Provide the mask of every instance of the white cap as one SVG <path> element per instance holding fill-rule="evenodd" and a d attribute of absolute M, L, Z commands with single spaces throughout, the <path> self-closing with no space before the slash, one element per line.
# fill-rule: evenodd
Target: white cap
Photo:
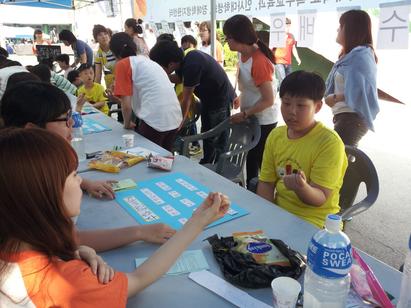
<path fill-rule="evenodd" d="M 327 217 L 325 225 L 326 229 L 332 232 L 336 232 L 340 231 L 341 219 L 342 221 L 341 216 L 334 214 L 329 214 Z"/>

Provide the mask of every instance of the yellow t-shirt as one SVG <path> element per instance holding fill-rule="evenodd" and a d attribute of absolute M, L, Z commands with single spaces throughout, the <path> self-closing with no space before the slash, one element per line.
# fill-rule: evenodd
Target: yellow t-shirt
<path fill-rule="evenodd" d="M 104 87 L 98 83 L 94 83 L 92 88 L 90 89 L 86 89 L 84 85 L 79 88 L 78 91 L 78 95 L 85 93 L 85 98 L 87 101 L 96 103 L 97 102 L 106 102 L 103 106 L 99 108 L 100 111 L 107 115 L 108 115 L 109 111 L 109 108 L 107 104 L 107 99 L 104 95 Z"/>
<path fill-rule="evenodd" d="M 324 225 L 327 214 L 338 213 L 340 209 L 339 204 L 339 191 L 342 185 L 344 176 L 347 166 L 347 159 L 344 144 L 336 132 L 324 126 L 322 123 L 318 122 L 314 128 L 306 135 L 297 139 L 289 139 L 287 133 L 287 126 L 282 126 L 277 128 L 272 131 L 267 139 L 265 146 L 262 165 L 259 180 L 275 184 L 275 194 L 273 197 L 273 202 L 293 214 L 315 225 L 321 229 Z M 288 168 L 290 171 L 301 170 L 306 174 L 307 182 L 311 182 L 332 190 L 331 194 L 325 203 L 319 207 L 312 206 L 304 203 L 298 197 L 295 192 L 286 188 L 282 179 Z"/>

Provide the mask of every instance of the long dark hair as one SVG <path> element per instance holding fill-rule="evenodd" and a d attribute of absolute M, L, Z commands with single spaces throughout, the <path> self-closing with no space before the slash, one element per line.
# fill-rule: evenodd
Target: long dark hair
<path fill-rule="evenodd" d="M 339 57 L 349 53 L 353 49 L 358 46 L 362 46 L 366 45 L 373 49 L 376 62 L 377 58 L 373 45 L 372 31 L 371 20 L 369 16 L 365 11 L 359 10 L 349 10 L 341 15 L 339 20 L 340 26 L 340 31 L 344 31 L 344 41 L 342 45 L 342 49 Z"/>
<path fill-rule="evenodd" d="M 42 30 L 38 29 L 36 29 L 34 30 L 33 39 L 36 40 L 36 34 L 43 34 Z"/>
<path fill-rule="evenodd" d="M 28 244 L 34 249 L 46 255 L 51 261 L 54 256 L 66 261 L 73 259 L 76 245 L 73 233 L 73 223 L 67 212 L 63 199 L 63 192 L 66 179 L 78 167 L 78 160 L 75 152 L 68 142 L 61 137 L 44 129 L 34 128 L 27 129 L 17 128 L 8 128 L 0 131 L 0 195 L 0 215 L 1 219 L 0 230 L 0 250 L 1 254 L 0 267 L 0 281 L 7 270 L 11 256 L 19 252 L 22 243 Z"/>
<path fill-rule="evenodd" d="M 120 59 L 125 58 L 131 56 L 135 56 L 137 51 L 137 47 L 133 40 L 127 33 L 123 32 L 120 32 L 113 35 L 110 41 L 110 49 L 113 53 L 116 58 Z"/>
<path fill-rule="evenodd" d="M 243 44 L 250 45 L 257 44 L 262 53 L 274 64 L 275 64 L 274 56 L 272 52 L 269 48 L 263 41 L 259 40 L 256 31 L 255 31 L 252 23 L 247 16 L 238 14 L 240 15 L 235 15 L 228 19 L 224 24 L 223 28 L 223 32 L 227 37 L 231 37 L 236 41 Z"/>
<path fill-rule="evenodd" d="M 137 20 L 133 18 L 130 18 L 126 20 L 125 23 L 126 26 L 133 29 L 133 32 L 138 34 L 142 34 L 143 32 L 142 26 L 143 20 L 139 19 Z"/>
<path fill-rule="evenodd" d="M 64 40 L 68 42 L 70 45 L 76 42 L 77 40 L 77 39 L 73 33 L 69 30 L 63 29 L 59 34 L 59 40 L 62 41 Z"/>

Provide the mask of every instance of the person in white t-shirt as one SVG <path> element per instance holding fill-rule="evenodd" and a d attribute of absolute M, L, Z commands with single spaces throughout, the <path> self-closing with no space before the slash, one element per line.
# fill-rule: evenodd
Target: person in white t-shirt
<path fill-rule="evenodd" d="M 115 74 L 114 95 L 121 100 L 125 129 L 134 129 L 143 136 L 170 151 L 172 149 L 177 132 L 183 118 L 181 108 L 173 86 L 164 70 L 161 66 L 142 55 L 136 55 L 136 46 L 132 38 L 123 32 L 114 34 L 110 42 L 110 48 L 117 59 Z M 138 127 L 131 121 L 131 111 L 133 111 L 140 120 Z"/>
<path fill-rule="evenodd" d="M 224 25 L 223 30 L 230 50 L 239 52 L 240 57 L 238 65 L 238 83 L 241 94 L 234 102 L 234 108 L 241 106 L 241 112 L 236 114 L 231 117 L 232 122 L 238 123 L 253 115 L 257 118 L 261 129 L 261 136 L 259 142 L 256 147 L 249 151 L 247 158 L 247 184 L 252 178 L 257 177 L 262 163 L 262 157 L 266 140 L 269 134 L 277 126 L 278 109 L 274 102 L 276 91 L 276 84 L 274 76 L 274 57 L 269 47 L 259 40 L 252 23 L 246 15 L 235 15 L 227 20 Z"/>

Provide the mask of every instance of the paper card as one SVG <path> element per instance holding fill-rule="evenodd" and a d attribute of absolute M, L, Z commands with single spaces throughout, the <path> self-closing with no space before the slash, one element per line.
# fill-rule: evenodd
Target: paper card
<path fill-rule="evenodd" d="M 298 37 L 297 41 L 298 43 L 298 47 L 305 47 L 312 48 L 314 43 L 314 36 L 316 16 L 316 12 L 314 11 L 300 11 L 298 16 L 299 26 Z"/>
<path fill-rule="evenodd" d="M 381 5 L 381 8 L 379 21 L 379 27 L 377 43 L 377 49 L 407 49 L 408 47 L 409 34 L 408 27 L 409 21 L 410 5 L 389 6 L 388 4 L 385 6 Z"/>
<path fill-rule="evenodd" d="M 123 179 L 125 180 L 121 180 L 116 183 L 112 183 L 112 187 L 114 191 L 117 191 L 125 189 L 129 189 L 137 187 L 137 184 L 131 179 Z"/>
<path fill-rule="evenodd" d="M 133 147 L 135 148 L 126 149 L 128 150 L 123 150 L 122 152 L 133 155 L 146 157 L 150 155 L 150 154 L 155 155 L 159 155 L 159 153 L 150 150 L 146 148 L 140 147 Z"/>
<path fill-rule="evenodd" d="M 257 308 L 270 308 L 271 306 L 264 303 L 254 298 L 247 293 L 225 281 L 225 280 L 208 271 L 204 270 L 189 274 L 189 278 L 206 288 L 222 297 L 231 303 L 238 307 Z"/>
<path fill-rule="evenodd" d="M 170 268 L 166 275 L 178 275 L 183 274 L 200 271 L 207 269 L 209 269 L 208 263 L 202 251 L 203 250 L 190 250 L 184 252 L 177 260 L 175 264 Z M 136 267 L 140 266 L 147 258 L 136 258 L 135 261 Z"/>

